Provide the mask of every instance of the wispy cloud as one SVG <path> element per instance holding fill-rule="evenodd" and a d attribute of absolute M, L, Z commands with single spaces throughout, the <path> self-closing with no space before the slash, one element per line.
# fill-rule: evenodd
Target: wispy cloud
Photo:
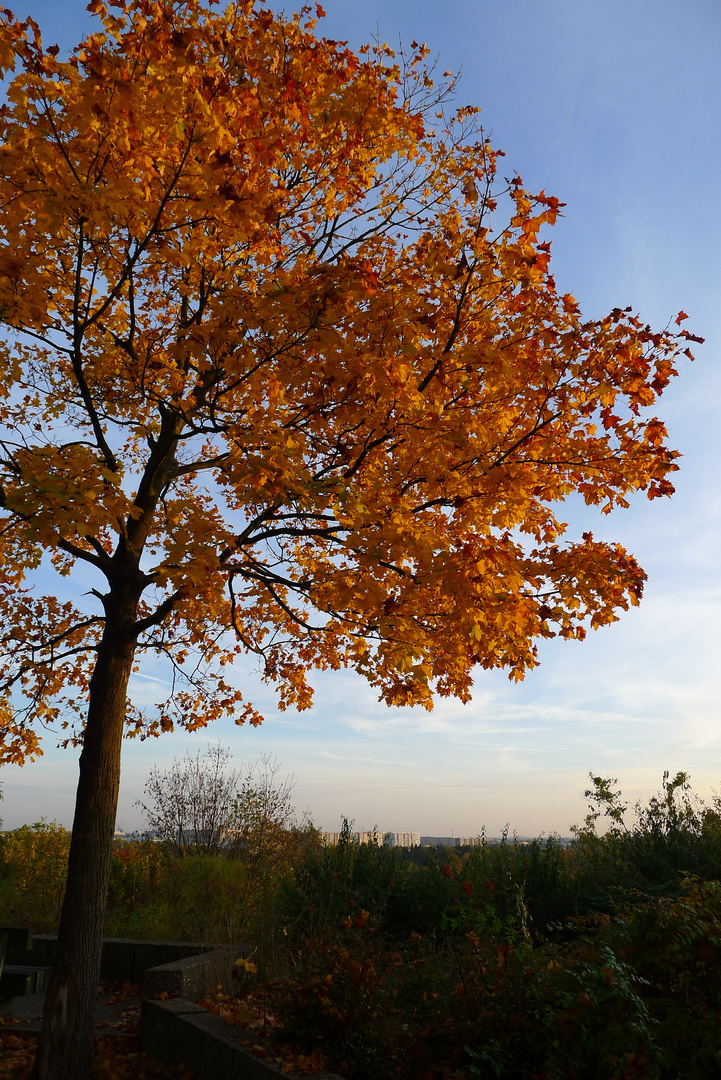
<path fill-rule="evenodd" d="M 334 753 L 327 751 L 321 751 L 320 756 L 325 759 L 336 761 L 350 762 L 354 765 L 367 764 L 379 765 L 388 767 L 417 769 L 423 767 L 420 763 L 416 761 L 392 759 L 386 759 L 370 757 L 359 757 L 355 755 L 346 755 Z"/>

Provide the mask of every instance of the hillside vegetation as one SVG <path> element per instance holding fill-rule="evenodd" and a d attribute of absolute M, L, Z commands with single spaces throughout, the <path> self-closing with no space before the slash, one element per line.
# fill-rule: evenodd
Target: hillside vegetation
<path fill-rule="evenodd" d="M 339 846 L 323 847 L 313 826 L 251 829 L 229 849 L 207 854 L 170 844 L 118 842 L 114 848 L 106 927 L 109 936 L 211 940 L 246 945 L 248 958 L 236 968 L 236 997 L 217 996 L 208 1004 L 232 1023 L 262 1025 L 269 1043 L 293 1048 L 295 1060 L 328 1067 L 355 1080 L 392 1078 L 435 1080 L 501 1077 L 511 1080 L 709 1080 L 721 1074 L 721 820 L 718 799 L 709 808 L 693 795 L 686 775 L 680 772 L 647 804 L 629 812 L 611 780 L 592 776 L 589 813 L 569 846 L 552 836 L 523 845 L 506 833 L 500 843 L 482 842 L 467 850 L 396 849 L 353 843 L 347 822 Z M 51 932 L 58 920 L 69 834 L 56 825 L 42 822 L 3 834 L 0 850 L 0 920 Z"/>

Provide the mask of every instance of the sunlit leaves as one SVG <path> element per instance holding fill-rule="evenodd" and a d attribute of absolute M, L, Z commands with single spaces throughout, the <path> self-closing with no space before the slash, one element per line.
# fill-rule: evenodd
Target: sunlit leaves
<path fill-rule="evenodd" d="M 261 719 L 234 686 L 226 667 L 238 653 L 254 652 L 282 707 L 306 708 L 311 700 L 308 670 L 356 666 L 390 703 L 432 705 L 435 694 L 470 696 L 473 668 L 503 666 L 517 679 L 536 663 L 535 640 L 557 634 L 572 639 L 609 622 L 642 595 L 643 571 L 619 545 L 567 541 L 555 507 L 573 493 L 607 513 L 641 490 L 653 497 L 670 493 L 675 461 L 663 423 L 649 412 L 675 372 L 675 355 L 693 334 L 651 331 L 629 309 L 584 322 L 574 297 L 556 292 L 546 234 L 560 213 L 558 199 L 497 178 L 498 158 L 469 106 L 449 111 L 451 81 L 433 88 L 422 44 L 403 62 L 385 45 L 354 52 L 315 35 L 309 12 L 286 20 L 247 2 L 215 14 L 193 0 L 177 5 L 123 1 L 90 5 L 102 24 L 65 62 L 5 14 L 0 20 L 0 63 L 17 66 L 0 121 L 0 316 L 10 334 L 0 404 L 0 500 L 5 582 L 3 605 L 7 745 L 13 761 L 36 749 L 30 720 L 67 722 L 57 694 L 81 701 L 109 612 L 139 649 L 166 661 L 170 692 L 154 712 L 128 709 L 127 733 L 142 737 L 232 714 L 241 722 Z M 96 584 L 79 611 L 51 601 L 41 610 L 14 588 L 48 556 L 60 574 L 92 573 Z M 23 691 L 32 702 L 26 723 L 13 720 Z"/>

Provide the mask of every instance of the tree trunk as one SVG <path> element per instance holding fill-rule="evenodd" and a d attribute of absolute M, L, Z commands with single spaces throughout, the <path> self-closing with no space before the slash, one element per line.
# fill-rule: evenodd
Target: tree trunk
<path fill-rule="evenodd" d="M 70 850 L 66 890 L 59 926 L 57 952 L 47 994 L 33 1076 L 37 1080 L 90 1080 L 93 1075 L 94 1017 L 98 988 L 104 925 L 104 915 L 118 799 L 122 740 L 125 718 L 127 690 L 136 644 L 122 627 L 132 625 L 134 613 L 126 610 L 124 619 L 107 621 L 90 684 L 87 721 L 83 743 Z"/>

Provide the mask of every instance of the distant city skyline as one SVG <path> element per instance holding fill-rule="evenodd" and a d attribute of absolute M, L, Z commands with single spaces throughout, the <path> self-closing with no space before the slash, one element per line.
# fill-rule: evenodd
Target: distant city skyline
<path fill-rule="evenodd" d="M 424 835 L 417 832 L 395 832 L 391 830 L 380 830 L 375 828 L 371 830 L 351 830 L 347 833 L 339 831 L 334 832 L 321 831 L 319 835 L 321 843 L 328 846 L 335 846 L 345 842 L 357 844 L 373 844 L 395 848 L 428 847 L 447 847 L 456 848 L 475 847 L 484 844 L 496 845 L 502 843 L 529 843 L 539 838 L 535 836 L 520 836 L 516 834 L 502 834 L 497 836 L 477 835 L 472 837 Z M 121 829 L 115 829 L 115 840 L 141 841 L 154 840 L 160 843 L 166 838 L 160 838 L 155 830 L 144 830 L 128 832 Z M 188 840 L 178 838 L 178 842 L 190 845 L 194 843 L 194 834 L 188 829 Z M 563 837 L 555 834 L 555 839 L 562 845 L 573 841 L 574 837 Z"/>
<path fill-rule="evenodd" d="M 235 675 L 267 720 L 258 730 L 221 723 L 193 735 L 179 733 L 125 745 L 118 823 L 130 831 L 144 824 L 136 804 L 150 771 L 220 739 L 239 763 L 273 755 L 295 779 L 294 803 L 325 831 L 339 830 L 343 816 L 367 825 L 377 820 L 426 835 L 500 835 L 506 823 L 520 835 L 561 834 L 584 819 L 589 772 L 617 778 L 626 801 L 646 800 L 660 789 L 663 771 L 688 770 L 694 789 L 708 801 L 721 787 L 721 618 L 721 590 L 718 404 L 721 399 L 721 221 L 714 202 L 721 160 L 721 7 L 716 0 L 636 0 L 552 0 L 540 5 L 521 0 L 452 0 L 441 6 L 434 0 L 323 0 L 327 15 L 315 31 L 357 47 L 377 34 L 388 43 L 426 41 L 441 71 L 463 69 L 458 102 L 479 105 L 493 145 L 505 151 L 500 172 L 509 177 L 517 171 L 530 191 L 544 190 L 567 203 L 552 238 L 552 265 L 560 291 L 571 291 L 589 319 L 628 304 L 657 329 L 685 310 L 689 330 L 706 338 L 693 364 L 686 362 L 657 410 L 682 456 L 673 499 L 634 498 L 630 509 L 604 517 L 571 499 L 564 514 L 570 539 L 584 530 L 625 545 L 649 574 L 642 605 L 582 643 L 544 642 L 539 649 L 541 664 L 521 685 L 510 685 L 503 672 L 479 672 L 469 704 L 440 700 L 432 713 L 385 707 L 361 677 L 345 671 L 311 675 L 317 696 L 310 712 L 282 712 L 251 663 L 238 665 Z M 77 751 L 55 750 L 56 737 L 44 739 L 45 757 L 23 768 L 0 769 L 0 816 L 5 830 L 44 817 L 71 825 L 77 775 Z M 83 0 L 16 0 L 15 14 L 35 17 L 46 41 L 67 50 L 93 25 Z M 152 704 L 167 676 L 151 664 L 133 677 L 138 704 Z M 90 577 L 79 582 L 80 593 L 95 586 Z"/>

